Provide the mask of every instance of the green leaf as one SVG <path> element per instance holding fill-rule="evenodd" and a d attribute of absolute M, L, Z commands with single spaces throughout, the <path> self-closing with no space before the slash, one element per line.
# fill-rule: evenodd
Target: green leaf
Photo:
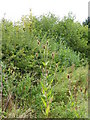
<path fill-rule="evenodd" d="M 47 63 L 43 62 L 41 63 L 45 66 L 44 67 L 48 65 L 49 61 L 45 62 Z"/>
<path fill-rule="evenodd" d="M 50 106 L 48 105 L 46 109 L 46 116 L 48 116 L 50 110 Z"/>
<path fill-rule="evenodd" d="M 50 96 L 52 91 L 51 92 L 51 88 L 47 95 L 48 98 Z"/>
<path fill-rule="evenodd" d="M 72 102 L 71 106 L 72 104 L 72 108 L 74 106 L 74 102 Z"/>
<path fill-rule="evenodd" d="M 51 85 L 53 81 L 53 78 L 50 83 Z"/>
<path fill-rule="evenodd" d="M 46 65 L 50 62 L 48 61 L 44 64 Z"/>
<path fill-rule="evenodd" d="M 44 90 L 45 91 L 47 91 L 47 89 L 42 82 L 40 82 L 42 87 Z"/>
<path fill-rule="evenodd" d="M 42 62 L 42 63 L 44 66 L 45 68 L 45 62 Z"/>
<path fill-rule="evenodd" d="M 41 99 L 45 107 L 45 109 L 47 105 L 44 99 L 41 97 Z"/>
<path fill-rule="evenodd" d="M 44 89 L 44 86 L 42 82 L 40 82 L 41 85 Z"/>

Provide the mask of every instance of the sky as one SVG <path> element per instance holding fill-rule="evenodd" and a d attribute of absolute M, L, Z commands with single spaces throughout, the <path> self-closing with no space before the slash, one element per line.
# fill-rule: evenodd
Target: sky
<path fill-rule="evenodd" d="M 24 15 L 29 15 L 29 12 L 31 8 L 32 10 L 32 15 L 37 16 L 38 16 L 49 13 L 50 12 L 56 15 L 56 16 L 61 18 L 62 19 L 66 14 L 67 16 L 69 12 L 72 12 L 75 17 L 76 17 L 76 21 L 78 21 L 82 23 L 88 16 L 88 4 L 89 0 L 0 0 L 0 20 L 2 17 L 6 17 L 4 18 L 9 19 L 13 21 L 19 21 L 23 14 Z"/>

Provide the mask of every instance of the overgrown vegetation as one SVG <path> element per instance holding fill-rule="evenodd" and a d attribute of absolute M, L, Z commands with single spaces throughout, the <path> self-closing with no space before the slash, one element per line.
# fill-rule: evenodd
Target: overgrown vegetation
<path fill-rule="evenodd" d="M 14 23 L 3 18 L 2 21 L 2 63 L 1 61 L 2 69 L 3 91 L 3 113 L 2 118 L 6 117 L 11 118 L 17 117 L 44 118 L 84 118 L 88 117 L 88 97 L 87 86 L 88 81 L 87 77 L 88 71 L 88 61 L 87 63 L 88 58 L 87 54 L 88 46 L 88 25 L 82 25 L 78 22 L 74 22 L 74 17 L 70 14 L 66 17 L 61 20 L 52 14 L 44 15 L 37 18 L 31 14 L 28 16 L 23 16 L 20 21 Z"/>

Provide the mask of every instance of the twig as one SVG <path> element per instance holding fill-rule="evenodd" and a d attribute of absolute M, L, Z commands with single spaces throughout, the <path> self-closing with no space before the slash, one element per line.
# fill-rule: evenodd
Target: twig
<path fill-rule="evenodd" d="M 6 104 L 4 110 L 6 113 L 6 110 L 9 104 L 9 102 L 12 97 L 12 95 L 10 93 Z"/>

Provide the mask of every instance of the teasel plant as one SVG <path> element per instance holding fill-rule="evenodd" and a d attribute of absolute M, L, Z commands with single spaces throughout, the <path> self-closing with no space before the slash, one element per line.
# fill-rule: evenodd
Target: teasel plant
<path fill-rule="evenodd" d="M 41 88 L 41 100 L 42 102 L 41 109 L 46 118 L 49 118 L 50 111 L 50 107 L 52 103 L 54 97 L 53 96 L 53 90 L 52 90 L 57 81 L 56 82 L 57 73 L 56 75 L 58 67 L 58 63 L 54 64 L 53 65 L 55 58 L 54 60 L 55 56 L 55 52 L 53 51 L 54 52 L 49 52 L 50 50 L 49 45 L 50 47 L 49 42 L 49 40 L 45 41 L 47 42 L 43 44 L 41 44 L 39 40 L 37 40 L 37 44 L 39 51 L 40 51 L 40 56 L 43 57 L 42 68 L 41 66 L 42 71 L 41 69 L 42 72 L 40 80 Z M 54 74 L 52 76 L 51 74 L 52 66 L 55 65 L 53 70 Z M 49 58 L 50 53 L 51 55 L 51 61 L 49 61 L 48 56 Z M 39 53 L 36 53 L 36 59 L 38 59 L 38 55 Z"/>
<path fill-rule="evenodd" d="M 49 76 L 49 72 L 48 65 L 50 61 L 48 61 L 48 54 L 49 50 L 48 52 L 49 47 L 49 43 L 47 40 L 46 45 L 45 43 L 42 47 L 43 49 L 43 53 L 44 61 L 41 63 L 43 64 L 42 71 L 42 77 L 40 82 L 41 86 L 41 94 L 42 92 L 41 98 L 42 102 L 41 109 L 45 117 L 48 118 L 49 117 L 50 109 L 51 104 L 53 100 L 52 87 L 52 85 L 53 79 L 49 80 L 51 81 L 48 80 Z"/>
<path fill-rule="evenodd" d="M 74 99 L 75 100 L 75 107 L 74 108 L 76 112 L 77 110 L 77 86 L 75 84 L 74 89 L 74 98 L 73 97 L 73 95 L 71 90 L 72 84 L 71 86 L 72 82 L 72 81 L 70 77 L 70 74 L 68 74 L 67 77 L 69 81 L 68 87 L 69 91 L 69 99 L 72 103 L 73 101 L 72 100 Z"/>

